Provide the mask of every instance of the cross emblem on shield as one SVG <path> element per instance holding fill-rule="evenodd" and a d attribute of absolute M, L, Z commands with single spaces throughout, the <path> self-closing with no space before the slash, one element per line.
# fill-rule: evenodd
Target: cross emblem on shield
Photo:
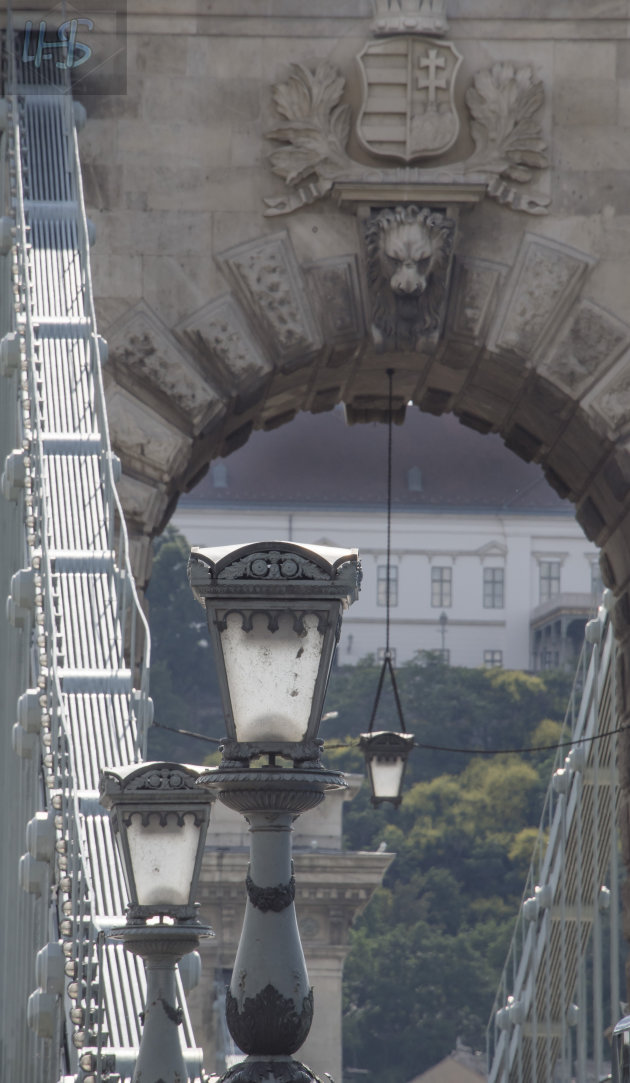
<path fill-rule="evenodd" d="M 374 155 L 401 159 L 406 162 L 440 155 L 449 149 L 457 139 L 460 125 L 454 101 L 455 78 L 462 58 L 451 43 L 410 35 L 403 35 L 370 42 L 358 56 L 364 87 L 363 104 L 357 120 L 357 135 L 364 147 Z"/>

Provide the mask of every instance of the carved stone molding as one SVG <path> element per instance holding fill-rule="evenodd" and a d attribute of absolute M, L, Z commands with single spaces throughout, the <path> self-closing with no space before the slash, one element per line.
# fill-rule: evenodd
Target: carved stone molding
<path fill-rule="evenodd" d="M 188 437 L 124 388 L 112 383 L 107 390 L 107 404 L 110 435 L 115 449 L 122 459 L 123 466 L 128 472 L 155 481 L 167 483 L 184 468 L 192 445 L 192 437 Z"/>
<path fill-rule="evenodd" d="M 454 261 L 452 286 L 450 291 L 449 308 L 446 328 L 447 336 L 480 345 L 486 336 L 489 324 L 497 304 L 502 283 L 506 276 L 508 269 L 505 265 L 486 260 L 455 257 Z"/>
<path fill-rule="evenodd" d="M 113 372 L 117 380 L 133 392 L 140 386 L 147 386 L 155 392 L 160 405 L 168 416 L 169 407 L 174 407 L 189 428 L 197 432 L 221 407 L 221 401 L 210 383 L 199 371 L 155 313 L 142 301 L 127 313 L 107 334 L 109 350 L 107 368 Z"/>
<path fill-rule="evenodd" d="M 626 447 L 630 430 L 630 355 L 626 355 L 614 368 L 603 388 L 599 388 L 589 404 L 604 420 L 611 431 L 617 434 L 623 433 L 626 438 Z"/>
<path fill-rule="evenodd" d="M 573 394 L 582 395 L 596 380 L 598 387 L 619 356 L 630 347 L 630 326 L 624 324 L 598 305 L 582 300 L 577 306 L 566 329 L 547 360 L 542 361 L 541 366 L 553 381 L 565 387 Z M 593 394 L 598 394 L 596 386 Z"/>
<path fill-rule="evenodd" d="M 310 306 L 304 277 L 287 234 L 283 232 L 266 236 L 237 246 L 218 255 L 217 260 L 267 344 L 270 355 L 278 357 L 281 365 L 286 366 L 306 364 L 313 353 L 321 348 L 323 340 Z"/>
<path fill-rule="evenodd" d="M 243 396 L 243 385 L 256 384 L 265 379 L 273 369 L 271 361 L 264 355 L 239 306 L 231 295 L 227 294 L 204 306 L 177 325 L 176 332 L 191 345 L 206 363 L 212 362 L 213 370 L 219 374 L 221 383 L 231 391 L 238 390 Z"/>
<path fill-rule="evenodd" d="M 334 349 L 363 338 L 366 324 L 361 283 L 361 275 L 356 255 L 349 255 L 321 260 L 305 266 L 304 270 L 308 286 L 312 290 L 316 310 L 326 343 Z"/>
<path fill-rule="evenodd" d="M 311 69 L 301 64 L 291 64 L 286 80 L 273 85 L 273 100 L 281 121 L 266 136 L 284 145 L 268 154 L 272 171 L 285 180 L 290 191 L 284 196 L 265 199 L 267 216 L 287 214 L 335 192 L 336 185 L 365 185 L 363 203 L 373 205 L 369 189 L 379 185 L 459 187 L 472 180 L 480 190 L 505 205 L 532 214 L 545 214 L 550 198 L 519 188 L 533 179 L 536 171 L 548 168 L 546 144 L 537 115 L 544 103 L 544 88 L 530 64 L 499 62 L 475 75 L 465 97 L 475 149 L 469 159 L 432 168 L 375 168 L 352 159 L 347 150 L 352 124 L 351 106 L 341 101 L 345 91 L 345 77 L 328 60 Z M 460 57 L 452 45 L 410 35 L 367 45 L 360 58 L 364 75 L 364 105 L 358 118 L 358 137 L 370 152 L 409 160 L 441 154 L 452 145 L 460 128 L 452 93 Z M 394 50 L 396 60 L 406 53 L 410 62 L 401 67 L 404 79 L 393 84 L 400 93 L 394 115 L 391 96 L 387 104 L 389 124 L 383 124 L 380 79 L 390 92 L 393 85 L 382 56 Z M 372 68 L 371 61 L 376 53 L 381 61 Z"/>
<path fill-rule="evenodd" d="M 544 353 L 563 322 L 576 299 L 590 269 L 596 261 L 591 256 L 558 242 L 526 233 L 505 289 L 494 325 L 490 332 L 488 346 L 493 350 L 504 350 L 532 360 Z"/>

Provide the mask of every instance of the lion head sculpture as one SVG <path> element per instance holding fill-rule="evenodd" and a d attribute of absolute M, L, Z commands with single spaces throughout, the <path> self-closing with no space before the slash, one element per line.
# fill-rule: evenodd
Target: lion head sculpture
<path fill-rule="evenodd" d="M 372 301 L 372 331 L 375 343 L 381 349 L 416 349 L 439 334 L 445 308 L 454 234 L 454 221 L 441 213 L 413 205 L 380 211 L 368 219 L 365 229 L 368 264 L 368 278 Z"/>

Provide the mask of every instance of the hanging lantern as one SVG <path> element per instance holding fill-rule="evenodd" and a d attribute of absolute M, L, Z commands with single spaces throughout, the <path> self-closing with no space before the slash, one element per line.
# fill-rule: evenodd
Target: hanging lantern
<path fill-rule="evenodd" d="M 360 747 L 364 754 L 372 795 L 371 800 L 373 805 L 377 806 L 384 802 L 390 802 L 396 806 L 400 805 L 402 798 L 402 787 L 407 759 L 414 744 L 413 734 L 389 731 L 375 731 L 360 735 Z"/>
<path fill-rule="evenodd" d="M 360 745 L 365 757 L 367 771 L 372 793 L 371 800 L 373 805 L 377 806 L 386 801 L 399 806 L 402 799 L 402 787 L 407 759 L 414 744 L 413 735 L 407 734 L 398 690 L 390 645 L 390 611 L 391 605 L 390 590 L 392 486 L 392 475 L 393 369 L 387 369 L 389 383 L 388 406 L 387 512 L 386 618 L 386 645 L 368 732 L 360 735 Z M 373 731 L 374 724 L 386 673 L 389 674 L 401 731 Z"/>

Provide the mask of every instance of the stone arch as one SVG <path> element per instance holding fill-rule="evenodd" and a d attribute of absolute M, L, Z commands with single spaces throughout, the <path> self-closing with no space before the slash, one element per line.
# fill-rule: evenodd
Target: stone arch
<path fill-rule="evenodd" d="M 113 444 L 122 460 L 121 494 L 133 535 L 151 537 L 165 525 L 181 492 L 192 487 L 214 457 L 228 455 L 245 442 L 254 428 L 272 429 L 289 421 L 301 410 L 321 412 L 344 401 L 352 422 L 385 418 L 385 370 L 394 367 L 396 404 L 401 412 L 408 401 L 433 414 L 450 411 L 479 432 L 500 432 L 509 448 L 525 459 L 541 462 L 550 485 L 573 502 L 583 530 L 603 551 L 604 581 L 619 594 L 629 576 L 622 537 L 630 508 L 626 410 L 630 403 L 630 326 L 583 295 L 595 260 L 589 254 L 532 232 L 524 232 L 513 266 L 456 254 L 444 334 L 436 351 L 425 353 L 378 353 L 371 342 L 362 264 L 356 253 L 300 263 L 286 231 L 267 234 L 216 256 L 231 289 L 187 316 L 172 330 L 142 301 L 106 331 L 110 351 L 105 373 Z"/>
<path fill-rule="evenodd" d="M 600 547 L 603 583 L 616 594 L 613 618 L 619 643 L 618 690 L 622 726 L 630 720 L 630 487 L 630 325 L 589 298 L 588 285 L 596 261 L 590 254 L 533 231 L 523 232 L 512 266 L 456 251 L 444 332 L 436 349 L 426 353 L 377 353 L 370 336 L 365 270 L 360 253 L 299 261 L 288 232 L 279 230 L 231 248 L 216 256 L 229 289 L 169 328 L 143 300 L 104 332 L 110 345 L 105 374 L 112 442 L 122 461 L 121 498 L 128 518 L 138 579 L 145 583 L 149 576 L 151 538 L 165 527 L 181 493 L 193 487 L 215 457 L 228 455 L 248 440 L 253 429 L 272 429 L 290 421 L 300 411 L 323 412 L 344 401 L 351 422 L 386 418 L 386 368 L 395 368 L 395 398 L 401 417 L 408 402 L 435 415 L 450 411 L 479 432 L 500 432 L 507 446 L 524 459 L 540 462 L 551 486 L 574 503 L 577 518 L 588 537 Z M 630 742 L 621 739 L 618 750 L 622 793 L 621 828 L 626 864 L 630 864 Z"/>

